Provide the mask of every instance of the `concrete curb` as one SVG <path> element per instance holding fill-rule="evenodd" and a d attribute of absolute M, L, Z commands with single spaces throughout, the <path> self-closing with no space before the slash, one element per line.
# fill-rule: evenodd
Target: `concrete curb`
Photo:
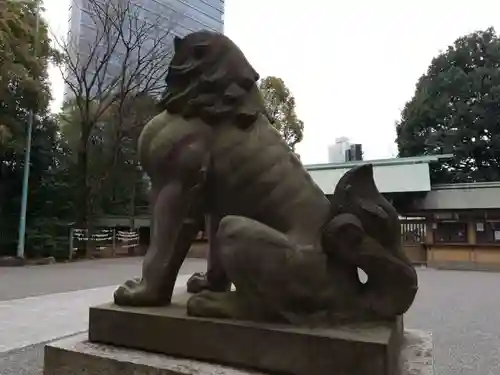
<path fill-rule="evenodd" d="M 47 265 L 56 263 L 55 257 L 49 257 L 37 259 L 28 259 L 16 257 L 0 257 L 0 267 L 18 267 L 36 265 Z"/>

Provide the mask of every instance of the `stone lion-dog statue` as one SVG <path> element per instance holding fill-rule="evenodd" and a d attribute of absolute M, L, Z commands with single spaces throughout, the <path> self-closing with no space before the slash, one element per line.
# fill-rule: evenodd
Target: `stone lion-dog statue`
<path fill-rule="evenodd" d="M 179 270 L 193 241 L 204 224 L 203 216 L 209 217 L 209 248 L 208 271 L 204 274 L 194 274 L 187 287 L 193 293 L 187 304 L 187 313 L 192 316 L 303 324 L 319 322 L 327 324 L 394 317 L 408 311 L 417 291 L 417 274 L 401 248 L 398 213 L 376 188 L 371 164 L 366 164 L 348 171 L 338 183 L 330 200 L 317 185 L 271 123 L 257 85 L 259 77 L 240 49 L 227 37 L 216 32 L 200 31 L 174 40 L 174 53 L 166 79 L 167 88 L 160 104 L 162 111 L 146 125 L 139 139 L 139 160 L 151 180 L 152 209 L 151 242 L 143 263 L 142 278 L 126 281 L 114 294 L 115 304 L 131 306 L 160 306 L 169 304 Z M 359 281 L 358 268 L 363 269 L 369 278 L 365 284 Z"/>

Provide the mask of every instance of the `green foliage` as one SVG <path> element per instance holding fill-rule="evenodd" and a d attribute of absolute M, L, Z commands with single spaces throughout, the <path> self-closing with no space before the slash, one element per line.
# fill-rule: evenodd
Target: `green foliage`
<path fill-rule="evenodd" d="M 121 101 L 112 104 L 99 117 L 99 121 L 93 126 L 88 138 L 87 149 L 87 183 L 90 188 L 88 197 L 89 209 L 88 213 L 90 218 L 100 214 L 112 214 L 133 215 L 132 209 L 136 206 L 147 205 L 147 186 L 137 162 L 137 148 L 138 138 L 144 126 L 157 112 L 156 99 L 144 94 L 130 96 Z M 73 170 L 77 173 L 78 167 L 77 157 L 82 127 L 81 111 L 73 101 L 65 104 L 62 112 L 59 116 L 61 131 L 70 149 L 69 156 Z M 98 105 L 90 105 L 90 110 L 97 110 Z"/>
<path fill-rule="evenodd" d="M 27 255 L 34 256 L 46 253 L 48 249 L 54 246 L 44 246 L 53 242 L 55 238 L 53 229 L 56 222 L 60 226 L 69 220 L 74 209 L 71 198 L 71 179 L 68 173 L 67 150 L 58 133 L 58 125 L 54 118 L 48 115 L 44 115 L 36 118 L 33 131 L 28 200 L 27 223 Z M 14 254 L 16 246 L 23 172 L 24 168 L 24 152 L 13 151 L 2 164 L 0 191 L 0 254 Z M 43 241 L 34 237 L 33 233 L 43 233 Z"/>
<path fill-rule="evenodd" d="M 0 0 L 0 97 L 1 109 L 10 109 L 9 114 L 16 110 L 31 109 L 43 111 L 47 107 L 50 96 L 50 91 L 47 79 L 47 67 L 49 59 L 53 56 L 53 51 L 50 47 L 47 24 L 41 18 L 36 30 L 37 20 L 37 1 L 26 1 Z M 19 125 L 20 124 L 1 113 L 0 124 L 7 126 Z M 34 35 L 38 35 L 37 40 Z"/>
<path fill-rule="evenodd" d="M 304 124 L 297 116 L 295 109 L 295 99 L 287 87 L 282 79 L 275 77 L 267 77 L 259 82 L 259 88 L 262 94 L 266 108 L 275 128 L 280 132 L 288 145 L 295 152 L 295 146 L 303 139 Z"/>
<path fill-rule="evenodd" d="M 444 52 L 433 59 L 427 71 L 418 81 L 414 97 L 406 105 L 402 113 L 401 120 L 397 125 L 397 141 L 400 157 L 449 153 L 455 157 L 432 171 L 433 182 L 466 182 L 500 180 L 500 39 L 492 27 L 459 38 Z"/>
<path fill-rule="evenodd" d="M 53 55 L 48 37 L 47 26 L 42 17 L 39 22 L 38 37 L 35 41 L 37 1 L 24 2 L 0 0 L 0 242 L 0 254 L 14 255 L 16 249 L 23 175 L 27 125 L 31 111 L 35 112 L 33 131 L 28 198 L 27 225 L 27 254 L 33 256 L 43 254 L 54 247 L 45 245 L 54 241 L 54 225 L 70 215 L 72 210 L 71 201 L 67 198 L 70 180 L 67 173 L 66 148 L 58 132 L 58 125 L 56 119 L 49 115 L 47 109 L 50 98 L 50 93 L 47 72 L 48 63 Z M 44 235 L 38 237 L 31 235 L 36 232 Z"/>
<path fill-rule="evenodd" d="M 25 2 L 6 0 L 0 0 L 0 166 L 12 165 L 22 158 L 18 157 L 24 152 L 26 135 L 25 131 L 30 109 L 44 117 L 50 97 L 50 90 L 47 75 L 47 68 L 48 62 L 52 55 L 52 51 L 49 46 L 49 41 L 46 24 L 41 18 L 36 30 L 37 18 L 37 1 Z M 35 33 L 39 36 L 35 41 Z"/>

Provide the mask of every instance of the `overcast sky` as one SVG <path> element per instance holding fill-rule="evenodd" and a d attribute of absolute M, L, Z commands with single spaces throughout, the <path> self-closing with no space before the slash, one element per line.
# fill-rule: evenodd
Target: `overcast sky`
<path fill-rule="evenodd" d="M 477 0 L 473 2 L 462 0 L 296 0 L 226 0 L 225 33 L 239 45 L 262 76 L 273 75 L 281 77 L 296 96 L 298 116 L 305 122 L 305 139 L 297 148 L 306 164 L 327 162 L 327 148 L 337 137 L 346 136 L 355 142 L 363 144 L 366 159 L 376 159 L 396 156 L 395 135 L 395 124 L 404 105 L 412 96 L 417 79 L 424 73 L 432 58 L 463 34 L 493 26 L 500 31 L 500 2 L 496 0 Z M 52 29 L 57 34 L 62 35 L 66 32 L 69 0 L 44 0 L 47 18 Z M 58 70 L 51 70 L 51 79 L 55 98 L 54 109 L 61 104 L 63 87 Z"/>

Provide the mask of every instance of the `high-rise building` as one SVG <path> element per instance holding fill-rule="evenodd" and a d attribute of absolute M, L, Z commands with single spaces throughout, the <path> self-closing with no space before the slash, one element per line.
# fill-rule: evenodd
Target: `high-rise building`
<path fill-rule="evenodd" d="M 347 137 L 340 137 L 336 139 L 334 144 L 328 147 L 328 163 L 342 163 L 346 161 L 345 156 L 346 150 L 349 150 L 351 143 Z"/>
<path fill-rule="evenodd" d="M 131 6 L 140 10 L 140 20 L 158 23 L 161 27 L 156 27 L 156 32 L 161 28 L 163 20 L 165 32 L 169 32 L 169 39 L 175 35 L 182 37 L 191 32 L 202 30 L 211 30 L 224 33 L 224 0 L 96 0 L 103 4 L 110 1 L 128 1 Z M 89 0 L 71 0 L 68 38 L 71 48 L 72 59 L 82 61 L 89 56 L 88 50 L 90 45 L 95 44 L 96 36 L 96 22 L 89 11 Z M 118 46 L 113 49 L 113 55 L 109 61 L 116 60 L 116 69 L 108 68 L 106 74 L 110 77 L 118 75 L 119 69 L 124 65 L 119 60 L 122 46 Z M 69 99 L 72 94 L 67 83 L 65 91 L 65 99 Z M 71 72 L 66 72 L 71 76 L 67 78 L 72 79 Z M 93 73 L 90 68 L 89 74 Z"/>
<path fill-rule="evenodd" d="M 351 143 L 347 137 L 340 137 L 336 139 L 334 144 L 328 147 L 328 163 L 342 163 L 352 161 L 358 161 L 363 160 L 362 144 L 355 144 Z"/>
<path fill-rule="evenodd" d="M 345 151 L 345 162 L 355 161 L 359 161 L 363 160 L 363 156 L 362 145 L 360 144 L 351 144 L 350 148 L 349 149 Z"/>

